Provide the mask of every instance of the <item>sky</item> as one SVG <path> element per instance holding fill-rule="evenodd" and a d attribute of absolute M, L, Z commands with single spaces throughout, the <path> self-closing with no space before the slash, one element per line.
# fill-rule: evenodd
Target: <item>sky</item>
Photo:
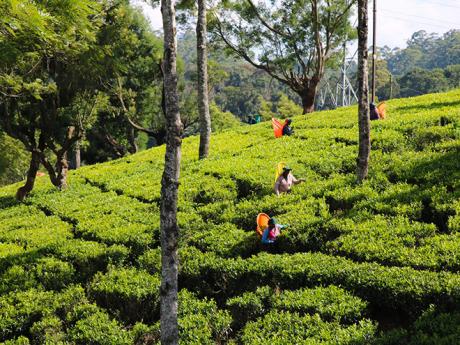
<path fill-rule="evenodd" d="M 434 32 L 441 34 L 452 29 L 460 29 L 460 0 L 376 0 L 377 4 L 377 45 L 382 46 L 386 45 L 392 48 L 398 47 L 403 48 L 406 46 L 406 42 L 415 31 L 424 30 L 430 33 Z M 141 6 L 146 16 L 150 21 L 154 29 L 159 30 L 162 28 L 161 14 L 159 8 L 153 9 L 144 0 L 130 0 L 133 4 Z M 369 25 L 370 31 L 369 39 L 372 40 L 372 2 L 369 5 Z"/>

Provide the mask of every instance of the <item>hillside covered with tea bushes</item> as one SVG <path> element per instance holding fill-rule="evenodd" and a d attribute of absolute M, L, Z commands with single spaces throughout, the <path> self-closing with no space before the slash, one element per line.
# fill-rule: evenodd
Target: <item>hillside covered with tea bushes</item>
<path fill-rule="evenodd" d="M 362 186 L 355 183 L 358 129 L 356 108 L 346 108 L 294 117 L 294 136 L 274 139 L 271 124 L 267 122 L 212 135 L 210 159 L 198 161 L 198 138 L 184 139 L 179 203 L 180 243 L 180 331 L 182 344 L 306 344 L 445 345 L 460 344 L 460 89 L 452 92 L 387 102 L 388 119 L 372 123 L 372 150 L 369 178 Z M 160 180 L 163 168 L 164 147 L 158 147 L 120 160 L 82 168 L 70 175 L 68 191 L 59 192 L 53 188 L 46 176 L 38 179 L 37 187 L 24 204 L 14 201 L 17 184 L 0 189 L 0 344 L 155 344 L 159 342 L 159 296 L 160 274 L 159 225 Z M 259 212 L 267 213 L 289 227 L 269 250 L 261 246 L 255 232 L 255 219 Z M 275 167 L 279 161 L 289 163 L 295 176 L 306 178 L 306 182 L 294 187 L 293 193 L 276 198 L 272 191 Z"/>

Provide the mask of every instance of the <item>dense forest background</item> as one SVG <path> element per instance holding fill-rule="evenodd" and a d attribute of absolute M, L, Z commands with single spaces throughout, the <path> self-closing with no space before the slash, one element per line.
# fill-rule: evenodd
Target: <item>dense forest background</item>
<path fill-rule="evenodd" d="M 108 18 L 95 44 L 105 48 L 110 43 L 121 67 L 103 65 L 102 73 L 111 75 L 100 88 L 105 88 L 105 107 L 87 130 L 85 136 L 78 144 L 78 159 L 83 165 L 111 160 L 162 143 L 165 135 L 163 115 L 161 109 L 161 73 L 159 63 L 162 52 L 160 35 L 152 31 L 140 12 L 126 5 L 123 12 L 113 13 L 113 18 Z M 208 60 L 210 107 L 213 131 L 219 131 L 250 122 L 254 116 L 259 115 L 264 121 L 274 116 L 284 118 L 302 114 L 301 99 L 286 86 L 242 60 L 228 54 L 220 42 L 211 40 Z M 415 32 L 408 41 L 406 49 L 382 47 L 378 50 L 376 93 L 379 100 L 402 97 L 407 97 L 447 90 L 460 87 L 460 31 L 452 30 L 440 36 L 422 31 Z M 190 136 L 199 132 L 197 104 L 196 39 L 194 30 L 183 27 L 178 37 L 180 109 L 184 127 L 184 136 Z M 0 186 L 24 179 L 27 172 L 29 156 L 20 142 L 0 131 Z M 120 34 L 119 27 L 136 28 L 131 36 L 113 37 Z M 356 85 L 356 66 L 352 65 L 350 79 Z M 329 71 L 329 77 L 338 79 L 340 72 Z M 126 110 L 120 111 L 121 103 L 126 103 Z"/>

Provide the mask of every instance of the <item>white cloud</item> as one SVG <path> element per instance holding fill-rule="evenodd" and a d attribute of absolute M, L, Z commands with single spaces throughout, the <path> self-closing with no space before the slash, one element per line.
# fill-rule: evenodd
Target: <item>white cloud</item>
<path fill-rule="evenodd" d="M 391 47 L 405 47 L 407 41 L 413 33 L 420 30 L 424 30 L 430 33 L 433 32 L 440 34 L 444 33 L 452 29 L 460 29 L 460 0 L 377 0 L 377 45 L 382 46 L 387 45 Z M 370 2 L 369 7 L 370 30 L 372 31 L 372 4 Z M 370 39 L 372 38 L 372 33 L 370 32 Z"/>

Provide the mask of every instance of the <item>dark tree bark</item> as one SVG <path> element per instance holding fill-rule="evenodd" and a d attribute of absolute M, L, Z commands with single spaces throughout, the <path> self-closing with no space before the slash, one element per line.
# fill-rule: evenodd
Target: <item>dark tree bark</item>
<path fill-rule="evenodd" d="M 56 163 L 56 184 L 55 182 L 56 187 L 60 190 L 66 189 L 67 187 L 67 179 L 68 167 L 67 152 L 63 153 L 58 159 Z"/>
<path fill-rule="evenodd" d="M 367 47 L 368 37 L 368 5 L 367 0 L 358 0 L 358 100 L 359 104 L 358 109 L 359 137 L 359 149 L 357 161 L 357 177 L 359 182 L 361 182 L 368 176 L 368 167 L 371 147 L 370 144 L 370 120 L 369 111 L 368 88 L 368 51 Z"/>
<path fill-rule="evenodd" d="M 312 113 L 315 109 L 315 101 L 319 82 L 316 82 L 316 78 L 314 81 L 312 78 L 308 84 L 308 86 L 298 93 L 301 98 L 303 111 L 303 114 Z"/>
<path fill-rule="evenodd" d="M 127 129 L 127 135 L 129 146 L 128 150 L 130 154 L 133 154 L 138 152 L 138 146 L 136 142 L 136 130 L 134 127 L 130 126 L 128 126 Z"/>
<path fill-rule="evenodd" d="M 155 138 L 156 144 L 158 146 L 164 144 L 166 140 L 166 129 L 162 128 L 158 129 L 159 130 L 154 130 L 142 127 L 134 122 L 128 116 L 128 121 L 133 128 L 144 133 L 145 133 L 149 136 Z M 162 104 L 163 114 L 165 114 L 164 107 Z M 162 96 L 162 99 L 164 99 L 164 96 Z M 162 103 L 163 105 L 163 100 Z"/>
<path fill-rule="evenodd" d="M 32 190 L 34 186 L 35 180 L 40 164 L 40 156 L 38 151 L 32 149 L 31 155 L 31 159 L 25 185 L 21 187 L 17 190 L 16 197 L 17 201 L 23 201 L 28 195 Z"/>
<path fill-rule="evenodd" d="M 178 309 L 178 242 L 179 230 L 177 222 L 177 201 L 180 171 L 182 126 L 179 111 L 179 100 L 177 88 L 176 53 L 176 38 L 175 9 L 172 0 L 161 0 L 164 36 L 164 57 L 163 68 L 164 76 L 165 114 L 167 133 L 166 143 L 165 164 L 162 179 L 160 215 L 162 273 L 160 293 L 161 315 L 160 320 L 162 345 L 177 345 L 179 340 L 177 315 Z"/>
<path fill-rule="evenodd" d="M 67 189 L 67 174 L 69 169 L 68 158 L 68 152 L 75 143 L 81 140 L 82 136 L 81 132 L 73 126 L 67 128 L 66 138 L 64 143 L 62 147 L 58 150 L 53 147 L 52 151 L 56 154 L 56 164 L 53 166 L 49 161 L 43 149 L 39 153 L 41 162 L 48 172 L 52 183 L 55 186 L 60 190 Z"/>
<path fill-rule="evenodd" d="M 205 0 L 198 0 L 198 16 L 196 29 L 197 41 L 197 62 L 198 84 L 198 106 L 200 121 L 200 134 L 199 159 L 203 159 L 207 157 L 209 153 L 209 149 L 211 132 L 211 120 L 209 111 L 208 88 L 207 57 L 207 43 L 206 4 Z"/>

